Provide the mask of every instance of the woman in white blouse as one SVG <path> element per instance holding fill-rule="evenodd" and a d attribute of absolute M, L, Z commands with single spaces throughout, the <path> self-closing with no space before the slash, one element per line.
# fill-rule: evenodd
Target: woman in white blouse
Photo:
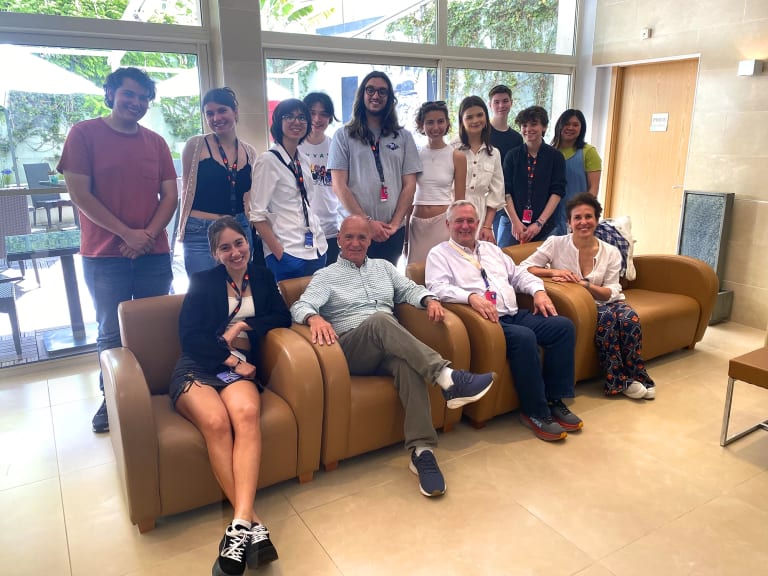
<path fill-rule="evenodd" d="M 487 107 L 483 99 L 477 96 L 468 96 L 462 100 L 459 110 L 459 134 L 460 142 L 453 144 L 467 156 L 467 172 L 466 197 L 475 207 L 481 221 L 478 239 L 495 243 L 492 225 L 497 210 L 504 206 L 504 181 L 501 153 L 490 144 L 491 129 Z"/>
<path fill-rule="evenodd" d="M 325 266 L 327 243 L 320 221 L 311 207 L 304 175 L 311 179 L 309 166 L 302 166 L 298 147 L 310 132 L 310 112 L 305 103 L 297 99 L 289 99 L 280 102 L 274 110 L 270 130 L 274 140 L 272 148 L 258 157 L 253 170 L 253 184 L 249 200 L 249 219 L 262 239 L 266 265 L 273 273 L 277 281 L 311 275 L 317 270 Z"/>
<path fill-rule="evenodd" d="M 609 395 L 623 394 L 634 399 L 655 399 L 655 384 L 646 371 L 644 362 L 640 354 L 642 346 L 642 332 L 637 314 L 625 301 L 619 279 L 621 256 L 618 249 L 593 236 L 602 211 L 600 203 L 590 193 L 584 192 L 575 197 L 566 204 L 566 216 L 573 232 L 565 236 L 551 236 L 528 258 L 521 265 L 537 276 L 550 278 L 554 281 L 576 283 L 585 288 L 595 300 L 597 305 L 597 326 L 595 340 L 599 359 L 606 377 L 605 393 Z"/>

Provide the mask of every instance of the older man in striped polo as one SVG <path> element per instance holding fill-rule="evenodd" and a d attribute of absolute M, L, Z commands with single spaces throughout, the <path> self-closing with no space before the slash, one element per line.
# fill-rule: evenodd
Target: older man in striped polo
<path fill-rule="evenodd" d="M 433 294 L 405 277 L 388 260 L 367 258 L 367 251 L 371 243 L 370 223 L 363 216 L 350 216 L 342 223 L 338 236 L 340 255 L 336 263 L 316 272 L 303 295 L 291 308 L 293 319 L 310 327 L 313 341 L 320 345 L 341 345 L 351 373 L 360 375 L 382 373 L 393 375 L 405 412 L 405 445 L 411 452 L 410 470 L 419 476 L 420 492 L 426 496 L 442 495 L 445 491 L 445 482 L 433 453 L 438 438 L 433 427 L 426 381 L 440 386 L 449 408 L 456 408 L 480 399 L 493 385 L 493 373 L 478 375 L 448 368 L 449 362 L 413 336 L 399 324 L 393 313 L 395 304 L 404 302 L 426 309 L 430 320 L 438 323 L 444 319 L 444 309 Z"/>

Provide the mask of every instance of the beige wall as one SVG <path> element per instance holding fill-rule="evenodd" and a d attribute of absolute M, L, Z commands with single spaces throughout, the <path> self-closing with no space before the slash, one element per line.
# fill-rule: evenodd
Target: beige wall
<path fill-rule="evenodd" d="M 685 189 L 736 193 L 736 197 L 723 287 L 735 292 L 732 320 L 762 329 L 768 325 L 768 65 L 763 75 L 752 77 L 736 77 L 737 61 L 750 58 L 768 59 L 768 0 L 598 0 L 592 63 L 599 66 L 699 55 L 700 65 L 685 182 Z M 641 28 L 653 27 L 653 37 L 647 40 L 640 39 Z"/>

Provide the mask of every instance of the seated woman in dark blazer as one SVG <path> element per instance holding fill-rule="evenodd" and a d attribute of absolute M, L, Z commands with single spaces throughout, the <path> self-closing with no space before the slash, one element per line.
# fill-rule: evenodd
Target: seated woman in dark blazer
<path fill-rule="evenodd" d="M 269 533 L 253 509 L 261 458 L 260 395 L 261 388 L 256 379 L 254 358 L 258 358 L 262 338 L 273 328 L 291 326 L 290 314 L 277 289 L 273 275 L 268 269 L 249 263 L 250 249 L 244 230 L 233 217 L 222 217 L 208 228 L 209 245 L 219 266 L 192 275 L 189 289 L 182 307 L 179 324 L 182 355 L 175 368 L 170 389 L 171 400 L 178 412 L 199 428 L 205 439 L 212 468 L 221 487 L 234 509 L 234 519 L 226 529 L 213 570 L 214 576 L 241 575 L 247 564 L 252 568 L 276 559 L 277 553 L 269 538 Z"/>

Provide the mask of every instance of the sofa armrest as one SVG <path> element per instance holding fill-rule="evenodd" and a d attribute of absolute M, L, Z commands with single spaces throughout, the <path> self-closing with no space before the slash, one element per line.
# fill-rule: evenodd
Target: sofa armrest
<path fill-rule="evenodd" d="M 268 332 L 263 343 L 260 362 L 263 371 L 264 381 L 270 389 L 286 401 L 293 411 L 298 431 L 298 443 L 297 476 L 310 475 L 319 468 L 322 431 L 323 386 L 322 377 L 316 356 L 310 345 L 297 333 L 286 328 L 277 328 Z"/>
<path fill-rule="evenodd" d="M 128 505 L 131 522 L 141 527 L 152 523 L 162 514 L 159 489 L 159 452 L 156 426 L 151 403 L 151 394 L 142 370 L 134 354 L 128 348 L 115 348 L 103 351 L 100 357 L 104 383 L 104 389 L 110 425 L 110 436 Z"/>
<path fill-rule="evenodd" d="M 594 341 L 597 322 L 597 309 L 595 301 L 588 291 L 579 285 L 571 283 L 559 283 L 546 279 L 545 288 L 559 315 L 563 316 L 571 320 L 575 326 L 575 381 L 588 379 L 600 374 Z"/>
<path fill-rule="evenodd" d="M 417 308 L 409 304 L 398 304 L 395 309 L 395 314 L 400 324 L 415 337 L 441 355 L 445 359 L 451 361 L 452 368 L 469 370 L 470 360 L 470 346 L 468 334 L 461 320 L 451 310 L 446 310 L 444 321 L 436 323 L 429 320 L 426 310 Z"/>
<path fill-rule="evenodd" d="M 694 343 L 701 340 L 708 324 L 717 296 L 719 285 L 717 277 L 713 269 L 703 261 L 686 256 L 678 255 L 642 255 L 634 257 L 634 264 L 637 271 L 636 279 L 628 284 L 627 289 L 639 289 L 685 295 L 694 299 L 699 303 L 700 313 Z"/>
<path fill-rule="evenodd" d="M 325 345 L 312 344 L 311 330 L 308 326 L 294 323 L 291 329 L 300 335 L 312 346 L 322 374 L 323 384 L 323 419 L 324 427 L 322 436 L 321 459 L 324 464 L 337 462 L 345 457 L 348 453 L 349 430 L 351 418 L 351 379 L 346 358 L 339 344 Z"/>

